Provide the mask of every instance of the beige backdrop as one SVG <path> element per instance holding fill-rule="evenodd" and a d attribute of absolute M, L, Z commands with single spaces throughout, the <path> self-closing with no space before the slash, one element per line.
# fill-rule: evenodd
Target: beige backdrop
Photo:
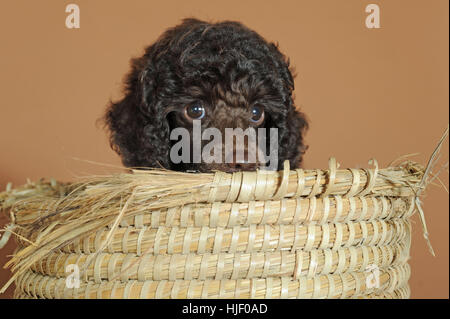
<path fill-rule="evenodd" d="M 270 40 L 279 42 L 281 50 L 289 56 L 298 73 L 296 80 L 296 102 L 309 116 L 311 127 L 306 139 L 310 147 L 305 160 L 305 168 L 325 168 L 330 156 L 335 156 L 343 167 L 367 166 L 368 159 L 375 156 L 382 166 L 401 155 L 420 152 L 414 159 L 424 164 L 447 124 L 449 112 L 448 77 L 448 0 L 394 1 L 356 0 L 334 1 L 260 1 L 142 1 L 71 0 L 23 1 L 3 0 L 0 10 L 0 88 L 1 92 L 0 135 L 0 189 L 10 181 L 17 185 L 43 177 L 53 177 L 67 182 L 80 175 L 105 172 L 105 168 L 80 161 L 74 158 L 120 165 L 118 157 L 111 151 L 104 131 L 95 125 L 109 99 L 120 97 L 121 83 L 131 57 L 142 54 L 143 47 L 153 42 L 164 29 L 180 22 L 181 18 L 190 16 L 215 20 L 229 19 L 241 21 Z M 412 276 L 410 280 L 413 298 L 449 298 L 449 196 L 442 188 L 431 185 L 424 200 L 424 208 L 437 257 L 431 257 L 423 240 L 418 216 L 414 216 L 414 235 L 411 256 Z M 70 3 L 79 4 L 81 11 L 81 28 L 76 30 L 65 28 L 65 6 Z M 365 5 L 375 2 L 381 7 L 381 29 L 365 28 Z M 0 253 L 0 265 L 4 264 L 14 247 L 13 239 Z M 0 270 L 0 285 L 8 279 L 9 271 Z M 448 142 L 442 151 L 444 160 L 448 161 Z M 440 176 L 448 186 L 448 170 Z M 0 298 L 11 297 L 12 288 Z M 2 214 L 0 224 L 4 224 L 7 218 Z"/>

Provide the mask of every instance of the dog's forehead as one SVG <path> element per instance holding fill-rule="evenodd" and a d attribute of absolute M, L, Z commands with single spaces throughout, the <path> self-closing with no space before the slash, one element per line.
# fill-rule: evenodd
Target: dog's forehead
<path fill-rule="evenodd" d="M 246 100 L 242 99 L 239 101 L 237 97 L 236 100 L 226 101 L 228 100 L 217 100 L 215 104 L 213 109 L 214 115 L 223 114 L 225 115 L 228 114 L 231 116 L 237 116 L 248 113 L 249 111 L 249 104 Z"/>
<path fill-rule="evenodd" d="M 260 98 L 262 98 L 270 91 L 262 84 L 251 80 L 247 77 L 244 77 L 234 82 L 226 79 L 222 79 L 214 82 L 210 81 L 205 82 L 199 81 L 197 83 L 186 88 L 186 93 L 193 98 L 208 101 L 211 106 L 222 107 L 240 108 L 247 109 L 253 103 Z"/>
<path fill-rule="evenodd" d="M 247 108 L 250 102 L 249 100 L 251 96 L 251 87 L 247 84 L 243 83 L 243 81 L 233 83 L 229 83 L 229 85 L 225 86 L 220 83 L 214 86 L 212 94 L 214 99 L 217 106 L 225 106 L 237 108 Z"/>

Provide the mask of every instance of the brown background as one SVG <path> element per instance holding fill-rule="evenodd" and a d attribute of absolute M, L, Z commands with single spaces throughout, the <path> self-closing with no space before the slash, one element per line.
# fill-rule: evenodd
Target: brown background
<path fill-rule="evenodd" d="M 367 166 L 367 160 L 375 156 L 382 166 L 403 154 L 421 152 L 414 159 L 425 164 L 447 124 L 449 112 L 448 77 L 448 0 L 396 1 L 353 0 L 329 1 L 165 1 L 15 1 L 9 0 L 0 4 L 0 102 L 0 189 L 10 181 L 17 185 L 46 176 L 68 181 L 80 175 L 106 172 L 105 168 L 80 161 L 73 158 L 120 165 L 119 158 L 110 150 L 104 130 L 95 125 L 109 99 L 120 97 L 122 80 L 131 57 L 142 54 L 143 47 L 151 43 L 166 28 L 179 23 L 181 18 L 192 16 L 215 21 L 226 19 L 241 21 L 270 40 L 279 42 L 281 50 L 289 56 L 298 73 L 296 80 L 296 102 L 308 115 L 312 125 L 306 139 L 310 146 L 305 163 L 305 168 L 325 168 L 329 156 L 335 156 L 343 167 Z M 412 275 L 410 282 L 413 298 L 449 298 L 449 196 L 442 188 L 430 186 L 423 204 L 437 257 L 430 256 L 422 236 L 418 216 L 414 217 L 414 235 L 411 256 Z M 72 2 L 78 4 L 81 10 L 81 28 L 73 31 L 65 27 L 65 6 Z M 366 29 L 365 24 L 365 5 L 376 2 L 381 7 L 381 29 Z M 3 265 L 14 244 L 12 240 L 0 253 L 0 264 Z M 0 285 L 7 280 L 10 272 L 1 270 Z M 442 152 L 444 161 L 448 161 L 448 142 Z M 441 174 L 442 181 L 448 186 L 448 171 Z M 10 290 L 0 298 L 11 297 Z M 4 224 L 7 217 L 1 216 L 0 224 Z"/>

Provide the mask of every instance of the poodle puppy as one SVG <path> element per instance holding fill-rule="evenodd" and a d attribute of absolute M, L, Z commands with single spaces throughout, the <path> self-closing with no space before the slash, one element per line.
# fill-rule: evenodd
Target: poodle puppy
<path fill-rule="evenodd" d="M 189 133 L 193 133 L 194 122 L 200 123 L 201 129 L 214 128 L 224 133 L 227 128 L 266 128 L 266 144 L 270 140 L 271 128 L 277 130 L 278 154 L 274 169 L 282 169 L 284 160 L 289 160 L 291 168 L 300 167 L 305 149 L 303 134 L 308 126 L 305 115 L 295 108 L 292 96 L 294 83 L 289 61 L 279 50 L 277 45 L 268 41 L 239 22 L 229 21 L 210 23 L 190 18 L 183 20 L 181 24 L 166 30 L 153 44 L 146 48 L 144 56 L 131 60 L 131 70 L 126 79 L 124 96 L 121 100 L 109 103 L 104 119 L 105 125 L 109 132 L 111 146 L 121 157 L 123 164 L 128 167 L 157 167 L 180 171 L 194 171 L 207 172 L 215 170 L 230 172 L 240 170 L 252 170 L 265 165 L 235 159 L 237 146 L 232 143 L 234 158 L 227 162 L 194 162 L 190 153 L 190 161 L 178 162 L 171 160 L 171 148 L 181 140 L 171 139 L 171 132 L 176 128 L 185 128 Z M 190 134 L 190 144 L 197 142 L 194 134 Z M 243 152 L 248 153 L 249 149 L 246 145 Z M 207 142 L 202 140 L 202 146 Z"/>

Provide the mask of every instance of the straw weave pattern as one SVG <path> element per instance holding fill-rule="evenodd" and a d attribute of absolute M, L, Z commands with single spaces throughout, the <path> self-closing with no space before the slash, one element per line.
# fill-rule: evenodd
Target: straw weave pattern
<path fill-rule="evenodd" d="M 39 298 L 301 298 L 410 298 L 408 282 L 410 271 L 408 263 L 411 237 L 410 218 L 415 209 L 414 183 L 420 182 L 420 176 L 410 168 L 399 167 L 379 169 L 375 161 L 374 169 L 358 169 L 338 170 L 335 161 L 331 158 L 329 170 L 285 170 L 271 174 L 256 172 L 214 173 L 206 183 L 180 194 L 172 205 L 162 194 L 151 198 L 138 209 L 133 203 L 129 204 L 131 213 L 126 214 L 114 225 L 115 218 L 105 216 L 105 224 L 58 244 L 17 275 L 15 297 L 20 299 Z M 25 226 L 16 230 L 19 245 L 18 257 L 21 250 L 34 249 L 31 244 L 40 242 L 48 234 L 43 231 L 29 231 L 47 213 L 48 223 L 57 221 L 58 216 L 49 214 L 53 202 L 42 203 L 42 210 L 23 202 L 14 209 L 14 223 Z M 70 185 L 55 184 L 45 190 L 49 198 L 57 196 L 69 197 L 75 188 Z M 81 271 L 79 288 L 67 288 L 68 265 L 76 265 Z M 126 197 L 118 207 L 116 216 L 125 205 Z M 135 171 L 132 175 L 141 176 L 146 172 Z"/>

